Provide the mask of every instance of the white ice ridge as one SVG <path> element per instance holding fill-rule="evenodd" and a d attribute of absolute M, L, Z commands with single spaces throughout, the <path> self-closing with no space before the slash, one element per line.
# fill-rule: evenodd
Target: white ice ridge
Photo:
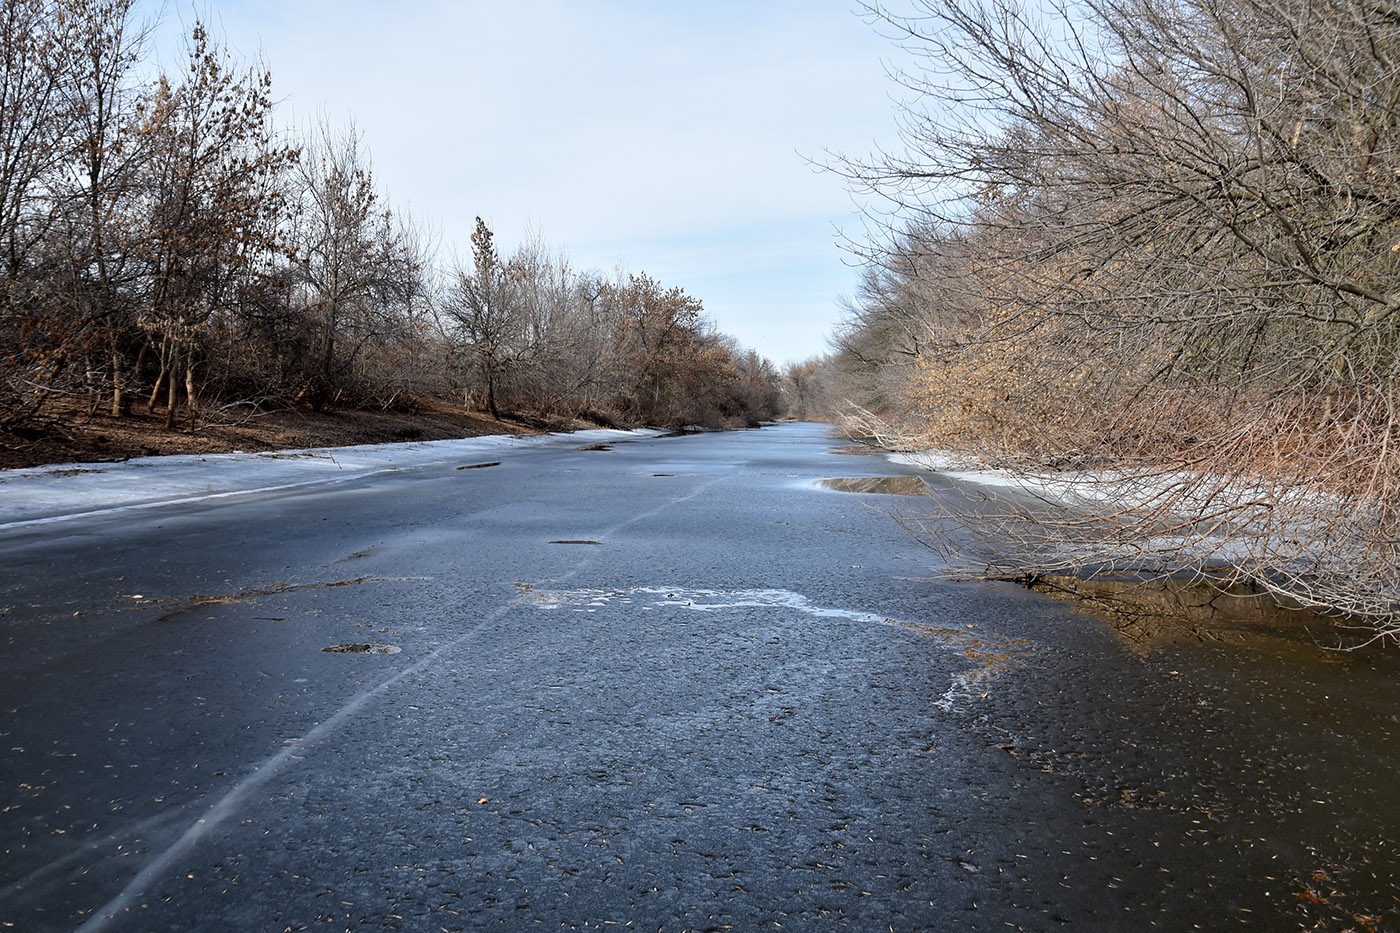
<path fill-rule="evenodd" d="M 577 612 L 593 612 L 612 603 L 639 605 L 644 610 L 664 609 L 697 612 L 713 612 L 739 608 L 768 608 L 798 612 L 815 618 L 840 619 L 862 624 L 896 626 L 937 642 L 942 648 L 966 658 L 974 665 L 953 675 L 951 685 L 934 705 L 945 710 L 952 710 L 959 699 L 986 698 L 988 684 L 995 675 L 1021 665 L 1021 659 L 1030 653 L 1031 644 L 1023 640 L 989 635 L 950 625 L 904 621 L 876 613 L 815 605 L 802 594 L 783 589 L 722 590 L 643 587 L 616 589 L 543 590 L 517 584 L 521 591 L 516 601 L 544 610 L 572 609 Z"/>

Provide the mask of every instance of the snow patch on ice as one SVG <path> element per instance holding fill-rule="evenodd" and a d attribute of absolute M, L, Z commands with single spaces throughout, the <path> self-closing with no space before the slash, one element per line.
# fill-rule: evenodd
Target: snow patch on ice
<path fill-rule="evenodd" d="M 656 432 L 597 429 L 564 435 L 490 436 L 451 440 L 264 452 L 146 457 L 116 463 L 62 464 L 0 471 L 0 530 L 116 511 L 281 491 L 300 487 L 343 482 L 385 472 L 443 464 L 459 465 L 460 458 L 564 442 L 649 437 Z"/>
<path fill-rule="evenodd" d="M 1019 489 L 1034 488 L 1034 479 L 1028 484 L 1026 477 L 982 466 L 973 461 L 947 451 L 928 450 L 913 453 L 890 452 L 886 456 L 890 461 L 897 464 L 916 467 L 952 479 L 984 486 L 992 486 Z"/>

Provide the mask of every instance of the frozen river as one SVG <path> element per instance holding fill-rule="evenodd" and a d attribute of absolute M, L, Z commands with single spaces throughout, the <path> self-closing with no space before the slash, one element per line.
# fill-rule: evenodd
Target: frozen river
<path fill-rule="evenodd" d="M 1392 652 L 1334 653 L 1293 637 L 1260 648 L 1199 643 L 1135 651 L 1093 618 L 1014 587 L 956 582 L 879 507 L 928 508 L 928 498 L 828 491 L 820 480 L 918 474 L 878 456 L 843 456 L 819 425 L 789 424 L 757 431 L 672 437 L 622 433 L 438 445 L 302 458 L 145 462 L 0 481 L 0 922 L 19 930 L 590 929 L 613 923 L 639 929 L 1109 929 L 1396 925 L 1400 669 Z M 956 509 L 965 489 L 932 475 L 928 487 Z"/>

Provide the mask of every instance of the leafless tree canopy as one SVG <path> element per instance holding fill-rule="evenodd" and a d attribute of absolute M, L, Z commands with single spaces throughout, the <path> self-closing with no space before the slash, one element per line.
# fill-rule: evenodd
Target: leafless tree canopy
<path fill-rule="evenodd" d="M 188 36 L 184 66 L 147 81 L 143 25 L 135 20 L 135 0 L 0 0 L 0 443 L 19 443 L 58 414 L 121 417 L 137 402 L 164 412 L 169 428 L 188 426 L 224 407 L 409 405 L 419 396 L 463 397 L 490 411 L 594 416 L 602 420 L 743 423 L 778 414 L 778 377 L 771 366 L 714 332 L 696 300 L 641 276 L 614 280 L 575 272 L 535 242 L 503 260 L 483 222 L 472 239 L 472 266 L 438 274 L 433 252 L 410 220 L 385 203 L 360 134 L 320 122 L 299 135 L 277 130 L 269 69 L 239 62 L 197 22 Z"/>
<path fill-rule="evenodd" d="M 1224 564 L 1306 604 L 1369 617 L 1394 634 L 1400 594 L 1396 384 L 1400 288 L 1400 6 L 1356 0 L 1114 0 L 1029 6 L 999 1 L 920 0 L 910 10 L 870 9 L 915 55 L 916 66 L 898 77 L 916 96 L 904 114 L 905 152 L 847 166 L 854 180 L 894 202 L 900 225 L 878 246 L 837 348 L 840 371 L 860 389 L 863 411 L 898 421 L 927 444 L 970 452 L 1028 475 L 1051 467 L 1091 522 L 1063 522 L 1032 558 L 1047 566 L 1143 565 L 1166 570 Z"/>

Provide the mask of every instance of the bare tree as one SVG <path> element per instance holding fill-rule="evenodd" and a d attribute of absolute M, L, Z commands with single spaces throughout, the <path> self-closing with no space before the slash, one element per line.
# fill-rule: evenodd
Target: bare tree
<path fill-rule="evenodd" d="M 0 370 L 0 425 L 13 424 L 33 416 L 45 395 L 30 388 L 53 370 L 47 353 L 44 309 L 52 299 L 33 255 L 50 229 L 54 213 L 48 188 L 65 163 L 74 114 L 66 98 L 63 37 L 54 6 L 44 0 L 6 0 L 0 4 L 0 67 L 6 79 L 0 83 L 0 249 L 4 249 L 3 277 L 0 281 L 0 339 L 3 343 L 5 365 Z"/>
<path fill-rule="evenodd" d="M 61 0 L 54 9 L 57 42 L 63 48 L 64 99 L 56 104 L 64 116 L 71 161 L 53 178 L 54 208 L 61 222 L 51 229 L 50 247 L 61 257 L 64 332 L 57 340 L 84 354 L 105 354 L 108 360 L 112 413 L 120 415 L 126 403 L 124 362 L 134 328 L 135 304 L 132 299 L 125 224 L 121 213 L 132 188 L 134 169 L 141 155 L 129 132 L 137 113 L 139 90 L 131 75 L 143 51 L 146 30 L 133 21 L 134 0 Z M 89 375 L 101 368 L 90 360 L 85 369 Z"/>
<path fill-rule="evenodd" d="M 149 292 L 141 323 L 158 345 L 161 369 L 151 396 L 153 403 L 163 379 L 167 387 L 167 426 L 174 426 L 182 374 L 186 407 L 192 416 L 197 411 L 198 383 L 196 374 L 202 338 L 216 328 L 239 280 L 240 266 L 275 248 L 284 202 L 275 182 L 296 157 L 295 149 L 277 143 L 269 123 L 271 75 L 264 69 L 239 73 L 227 53 L 215 46 L 202 24 L 195 24 L 191 35 L 186 72 L 176 87 L 163 77 L 157 84 L 138 134 L 149 154 L 143 165 L 137 248 L 145 261 Z"/>
<path fill-rule="evenodd" d="M 515 278 L 497 254 L 493 233 L 478 216 L 472 237 L 473 267 L 469 270 L 458 265 L 452 272 L 453 281 L 444 300 L 443 309 L 463 346 L 474 381 L 483 395 L 486 408 L 495 418 L 500 416 L 498 393 L 505 374 L 517 356 L 520 345 L 522 314 Z"/>
<path fill-rule="evenodd" d="M 13 281 L 26 267 L 30 253 L 46 230 L 45 220 L 50 211 L 44 182 L 53 178 L 65 158 L 64 143 L 72 131 L 73 109 L 65 99 L 64 41 L 72 37 L 60 34 L 60 25 L 52 4 L 46 0 L 5 0 L 0 3 L 0 69 L 6 77 L 0 84 L 0 241 L 3 245 L 6 278 Z"/>
<path fill-rule="evenodd" d="M 426 293 L 426 259 L 415 236 L 382 202 L 358 133 L 353 129 L 339 133 L 322 121 L 298 163 L 298 195 L 292 230 L 298 303 L 315 328 L 316 342 L 300 394 L 319 409 L 363 372 L 367 353 L 409 334 L 414 304 Z"/>
<path fill-rule="evenodd" d="M 645 274 L 628 275 L 624 283 L 609 286 L 603 297 L 615 309 L 617 328 L 616 335 L 630 380 L 623 408 L 632 416 L 649 423 L 664 423 L 677 420 L 679 402 L 686 398 L 684 387 L 687 370 L 703 361 L 696 351 L 706 324 L 701 303 L 677 287 L 665 288 Z"/>

